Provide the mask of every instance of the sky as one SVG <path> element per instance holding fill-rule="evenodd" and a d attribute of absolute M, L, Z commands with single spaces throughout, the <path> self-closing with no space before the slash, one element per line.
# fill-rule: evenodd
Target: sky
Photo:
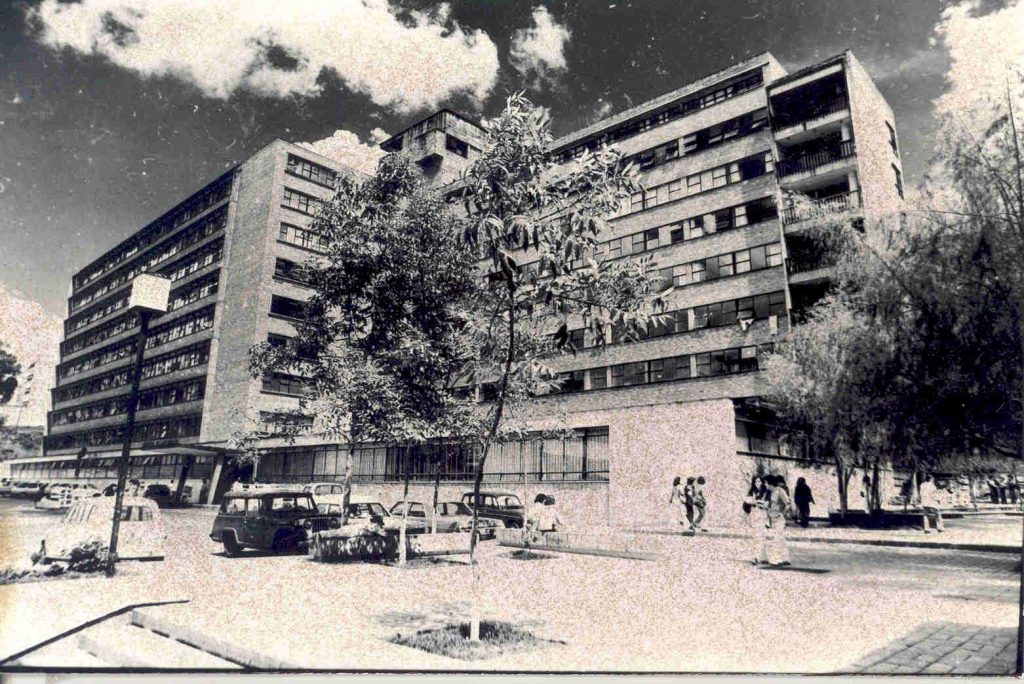
<path fill-rule="evenodd" d="M 494 116 L 510 92 L 522 90 L 535 102 L 550 109 L 555 134 L 562 134 L 671 90 L 754 54 L 769 50 L 791 71 L 850 48 L 871 74 L 896 113 L 906 177 L 912 184 L 926 173 L 940 114 L 973 97 L 978 82 L 999 81 L 994 61 L 1020 59 L 1024 44 L 1024 0 L 619 0 L 554 2 L 483 0 L 437 4 L 403 0 L 24 0 L 0 8 L 0 288 L 39 304 L 48 312 L 63 317 L 71 274 L 205 184 L 276 138 L 305 143 L 358 166 L 373 165 L 377 142 L 442 106 L 476 117 Z"/>

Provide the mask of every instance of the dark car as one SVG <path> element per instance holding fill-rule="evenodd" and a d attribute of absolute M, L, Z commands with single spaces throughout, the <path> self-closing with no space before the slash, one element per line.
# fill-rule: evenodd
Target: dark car
<path fill-rule="evenodd" d="M 477 509 L 479 517 L 495 518 L 501 521 L 506 528 L 522 528 L 524 523 L 524 511 L 522 503 L 516 495 L 507 492 L 495 491 L 481 491 L 477 505 L 473 504 L 473 492 L 463 493 L 462 502 L 471 508 Z"/>
<path fill-rule="evenodd" d="M 226 493 L 209 537 L 215 541 L 223 544 L 227 556 L 237 556 L 243 548 L 265 549 L 280 553 L 305 550 L 313 533 L 340 527 L 340 516 L 321 513 L 309 492 L 252 490 Z"/>
<path fill-rule="evenodd" d="M 143 493 L 143 497 L 153 500 L 158 506 L 162 508 L 170 506 L 175 503 L 173 493 L 168 485 L 156 484 L 150 484 L 145 489 Z"/>

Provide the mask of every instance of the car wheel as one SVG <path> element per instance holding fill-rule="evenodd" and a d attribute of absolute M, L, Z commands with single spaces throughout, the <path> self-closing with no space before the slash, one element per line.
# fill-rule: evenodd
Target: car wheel
<path fill-rule="evenodd" d="M 280 555 L 292 552 L 297 548 L 297 541 L 296 537 L 282 530 L 276 533 L 272 543 L 272 551 L 276 554 Z"/>
<path fill-rule="evenodd" d="M 237 541 L 233 532 L 225 532 L 223 535 L 223 544 L 226 556 L 231 557 L 236 557 L 241 554 L 242 548 L 241 546 Z"/>

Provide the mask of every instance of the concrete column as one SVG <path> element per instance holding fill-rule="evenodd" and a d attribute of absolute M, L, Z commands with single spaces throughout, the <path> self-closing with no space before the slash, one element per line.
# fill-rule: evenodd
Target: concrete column
<path fill-rule="evenodd" d="M 206 500 L 201 502 L 204 504 L 212 504 L 216 494 L 217 486 L 219 482 L 225 459 L 225 455 L 219 454 L 214 457 L 214 465 L 212 473 L 210 477 L 209 486 Z"/>

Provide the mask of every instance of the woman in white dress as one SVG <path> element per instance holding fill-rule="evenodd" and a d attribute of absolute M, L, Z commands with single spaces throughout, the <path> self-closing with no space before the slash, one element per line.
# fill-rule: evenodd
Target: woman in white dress
<path fill-rule="evenodd" d="M 681 478 L 677 476 L 673 479 L 672 486 L 672 490 L 669 503 L 674 506 L 674 515 L 678 520 L 679 524 L 685 526 L 689 525 L 686 509 L 686 495 L 685 490 L 681 482 Z"/>
<path fill-rule="evenodd" d="M 771 475 L 766 480 L 770 493 L 767 505 L 767 519 L 768 529 L 758 561 L 775 566 L 790 566 L 790 554 L 785 538 L 786 513 L 792 504 L 783 478 L 779 475 Z"/>

